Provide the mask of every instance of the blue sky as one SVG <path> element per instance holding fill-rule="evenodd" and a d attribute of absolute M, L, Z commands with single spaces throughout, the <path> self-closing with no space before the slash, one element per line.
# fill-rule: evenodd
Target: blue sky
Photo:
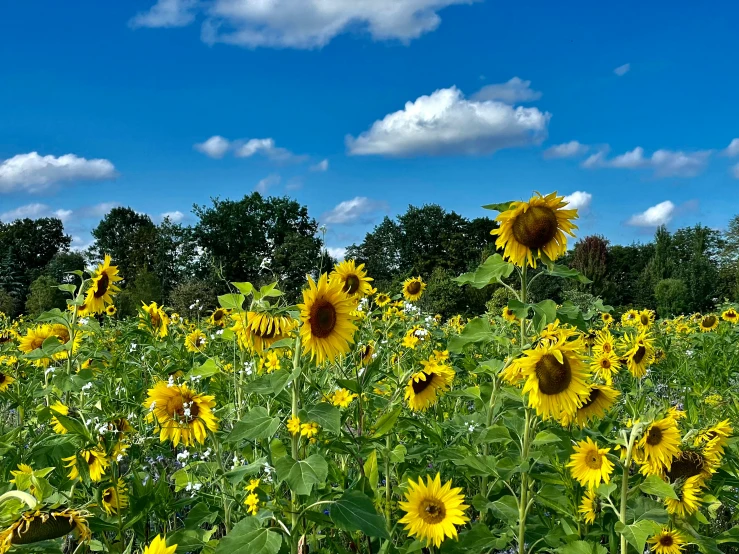
<path fill-rule="evenodd" d="M 124 2 L 30 0 L 2 3 L 0 23 L 0 217 L 59 215 L 79 248 L 89 242 L 89 230 L 112 205 L 128 205 L 159 220 L 165 212 L 192 223 L 192 203 L 207 203 L 212 195 L 237 199 L 255 190 L 295 197 L 328 227 L 327 244 L 336 251 L 360 239 L 381 217 L 404 212 L 408 204 L 437 203 L 471 217 L 485 214 L 481 204 L 528 197 L 532 191 L 558 190 L 582 209 L 580 234 L 602 233 L 615 242 L 647 241 L 660 222 L 673 229 L 698 222 L 722 229 L 739 208 L 739 134 L 737 99 L 739 38 L 734 29 L 739 7 L 726 3 L 721 11 L 690 2 L 553 3 L 535 0 L 524 5 L 483 0 L 139 0 Z"/>

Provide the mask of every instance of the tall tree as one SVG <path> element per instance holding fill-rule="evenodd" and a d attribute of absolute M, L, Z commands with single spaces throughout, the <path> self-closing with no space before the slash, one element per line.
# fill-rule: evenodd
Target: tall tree
<path fill-rule="evenodd" d="M 608 247 L 609 243 L 604 237 L 597 235 L 592 235 L 579 240 L 575 245 L 573 254 L 572 267 L 578 270 L 593 282 L 584 286 L 584 289 L 596 296 L 602 296 L 606 290 L 607 286 L 606 280 L 607 274 Z"/>
<path fill-rule="evenodd" d="M 172 290 L 179 284 L 189 280 L 204 276 L 208 270 L 198 252 L 198 246 L 194 236 L 193 229 L 174 222 L 169 218 L 165 218 L 157 227 L 157 235 L 156 258 L 154 269 L 160 280 L 162 292 L 167 299 Z"/>

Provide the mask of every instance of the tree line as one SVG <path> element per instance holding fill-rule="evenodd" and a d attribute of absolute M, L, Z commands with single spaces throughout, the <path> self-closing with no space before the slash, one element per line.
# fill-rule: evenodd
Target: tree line
<path fill-rule="evenodd" d="M 71 241 L 59 218 L 24 219 L 0 224 L 0 312 L 35 315 L 51 308 L 65 308 L 65 299 L 55 285 L 69 278 L 68 272 L 85 268 L 109 253 L 125 278 L 116 306 L 123 315 L 135 314 L 142 301 L 164 303 L 189 318 L 214 309 L 218 295 L 228 291 L 230 282 L 249 281 L 257 284 L 278 281 L 290 300 L 297 300 L 306 275 L 328 270 L 335 261 L 328 254 L 319 233 L 318 224 L 303 205 L 287 197 L 265 197 L 255 192 L 239 200 L 212 199 L 210 205 L 194 205 L 195 225 L 183 225 L 166 218 L 156 225 L 149 216 L 125 207 L 112 208 L 92 231 L 93 245 L 85 252 L 70 251 Z M 739 301 L 739 216 L 734 217 L 724 233 L 699 225 L 670 232 L 661 226 L 651 242 L 617 245 L 598 235 L 580 238 L 559 263 L 578 269 L 592 281 L 588 285 L 538 279 L 530 292 L 533 300 L 548 298 L 586 305 L 596 297 L 619 309 L 634 307 L 655 309 L 663 316 L 709 310 L 722 300 Z M 484 289 L 460 288 L 453 278 L 471 270 L 495 252 L 494 219 L 483 217 L 469 219 L 434 204 L 409 208 L 394 219 L 386 217 L 360 242 L 347 248 L 346 257 L 362 263 L 380 291 L 398 291 L 404 278 L 421 275 L 428 284 L 421 308 L 447 317 L 459 313 L 467 316 L 501 308 L 510 299 L 504 287 L 491 286 Z"/>

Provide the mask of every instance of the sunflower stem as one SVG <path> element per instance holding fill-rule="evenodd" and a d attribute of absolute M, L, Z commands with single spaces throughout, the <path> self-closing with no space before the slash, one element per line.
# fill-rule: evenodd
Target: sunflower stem
<path fill-rule="evenodd" d="M 390 535 L 392 531 L 391 516 L 391 499 L 392 495 L 391 482 L 391 461 L 390 461 L 392 441 L 392 433 L 388 433 L 386 436 L 386 443 L 385 472 L 385 514 L 387 529 Z"/>
<path fill-rule="evenodd" d="M 295 342 L 293 361 L 293 371 L 294 379 L 292 385 L 292 390 L 291 413 L 293 418 L 297 418 L 299 409 L 299 398 L 301 383 L 300 377 L 301 349 L 301 343 L 299 332 Z M 298 520 L 298 496 L 294 490 L 291 490 L 291 531 L 292 535 L 291 550 L 293 554 L 297 554 L 299 534 L 296 531 Z M 291 445 L 291 454 L 293 459 L 297 462 L 299 458 L 299 433 L 292 434 Z"/>
<path fill-rule="evenodd" d="M 624 462 L 624 468 L 622 481 L 620 505 L 619 520 L 623 525 L 626 525 L 626 516 L 628 489 L 629 475 L 633 450 L 634 444 L 642 426 L 638 423 L 632 427 L 630 436 L 628 441 L 626 455 Z M 627 554 L 627 540 L 625 534 L 621 534 L 620 541 L 620 550 L 621 554 Z"/>
<path fill-rule="evenodd" d="M 528 471 L 521 472 L 521 487 L 519 503 L 518 502 L 519 514 L 518 547 L 519 554 L 525 554 L 525 541 L 526 519 L 529 507 L 528 492 L 529 484 L 528 477 Z M 523 434 L 521 458 L 523 464 L 528 463 L 530 444 L 531 413 L 524 403 L 525 422 Z M 527 272 L 528 266 L 524 262 L 521 272 L 521 287 L 520 300 L 523 304 L 527 304 Z M 526 341 L 526 317 L 521 318 L 520 334 L 521 338 L 520 345 L 522 349 Z"/>

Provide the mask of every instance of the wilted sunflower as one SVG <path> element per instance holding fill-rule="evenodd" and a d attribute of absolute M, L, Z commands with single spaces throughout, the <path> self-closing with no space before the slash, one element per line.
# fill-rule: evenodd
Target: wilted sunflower
<path fill-rule="evenodd" d="M 13 377 L 6 373 L 0 371 L 0 392 L 6 392 L 10 386 L 15 380 Z"/>
<path fill-rule="evenodd" d="M 675 530 L 665 527 L 657 534 L 648 539 L 648 542 L 651 546 L 651 551 L 657 554 L 680 554 L 683 546 L 685 542 L 680 533 Z"/>
<path fill-rule="evenodd" d="M 640 314 L 637 310 L 631 309 L 622 315 L 621 320 L 622 325 L 627 326 L 636 326 L 638 323 L 640 318 Z"/>
<path fill-rule="evenodd" d="M 565 209 L 568 203 L 554 191 L 545 197 L 538 193 L 527 202 L 512 202 L 507 210 L 503 211 L 496 217 L 499 227 L 491 231 L 491 235 L 498 235 L 495 247 L 504 249 L 504 257 L 521 268 L 527 263 L 532 267 L 536 267 L 536 259 L 544 255 L 550 260 L 554 261 L 566 253 L 567 247 L 566 233 L 574 238 L 573 230 L 578 228 L 571 222 L 578 217 L 576 209 Z"/>
<path fill-rule="evenodd" d="M 607 353 L 603 352 L 594 357 L 591 362 L 590 367 L 596 377 L 603 379 L 607 385 L 611 385 L 613 380 L 613 376 L 619 372 L 621 367 L 619 359 L 614 352 Z"/>
<path fill-rule="evenodd" d="M 694 476 L 683 480 L 679 480 L 674 488 L 678 499 L 668 498 L 664 499 L 667 510 L 669 514 L 676 514 L 681 517 L 686 517 L 691 515 L 697 511 L 701 502 L 701 490 L 703 486 L 703 481 L 701 476 Z"/>
<path fill-rule="evenodd" d="M 601 418 L 611 409 L 620 393 L 609 386 L 596 384 L 590 386 L 590 391 L 588 395 L 584 400 L 582 406 L 578 409 L 574 416 L 566 415 L 562 421 L 562 425 L 566 425 L 574 423 L 583 428 L 590 420 L 596 420 Z"/>
<path fill-rule="evenodd" d="M 235 323 L 233 329 L 236 333 L 242 348 L 253 351 L 259 354 L 276 342 L 289 337 L 297 322 L 289 316 L 273 314 L 265 311 L 256 312 L 252 311 L 243 314 L 238 314 L 235 318 Z"/>
<path fill-rule="evenodd" d="M 638 334 L 639 335 L 626 333 L 622 340 L 622 345 L 626 352 L 624 356 L 626 360 L 627 370 L 636 378 L 641 378 L 645 376 L 647 368 L 654 360 L 654 353 L 653 340 L 645 331 Z"/>
<path fill-rule="evenodd" d="M 701 318 L 699 324 L 699 328 L 701 332 L 709 332 L 714 330 L 718 327 L 719 319 L 716 315 L 710 314 Z"/>
<path fill-rule="evenodd" d="M 169 546 L 166 545 L 165 537 L 162 535 L 157 535 L 152 541 L 144 550 L 143 554 L 175 554 L 178 545 L 174 544 Z"/>
<path fill-rule="evenodd" d="M 187 335 L 185 339 L 185 346 L 187 351 L 194 353 L 198 353 L 203 351 L 206 345 L 206 335 L 200 330 L 195 330 Z"/>
<path fill-rule="evenodd" d="M 222 308 L 217 308 L 211 315 L 208 321 L 212 324 L 217 326 L 224 327 L 226 326 L 228 319 L 229 311 Z"/>
<path fill-rule="evenodd" d="M 514 311 L 510 308 L 506 306 L 502 310 L 501 316 L 507 321 L 512 322 L 516 322 L 518 318 L 517 317 Z"/>
<path fill-rule="evenodd" d="M 407 384 L 404 397 L 407 401 L 410 408 L 415 411 L 423 411 L 436 404 L 440 395 L 449 389 L 455 377 L 455 372 L 450 366 L 430 361 L 423 361 L 424 369 L 413 374 Z"/>
<path fill-rule="evenodd" d="M 164 339 L 168 334 L 169 319 L 163 308 L 158 306 L 156 302 L 151 302 L 150 306 L 142 302 L 142 306 L 139 311 L 139 328 L 151 330 L 154 335 Z"/>
<path fill-rule="evenodd" d="M 78 463 L 85 463 L 91 480 L 94 482 L 100 481 L 105 474 L 106 469 L 110 466 L 110 462 L 101 446 L 90 449 L 85 449 L 79 452 L 79 457 L 77 454 L 61 459 L 68 463 L 64 466 L 70 469 L 68 475 L 69 479 L 73 480 L 77 479 L 80 475 Z"/>
<path fill-rule="evenodd" d="M 439 473 L 435 477 L 427 476 L 426 484 L 420 476 L 417 484 L 409 479 L 408 483 L 409 489 L 405 494 L 405 501 L 399 502 L 399 507 L 406 513 L 398 522 L 406 525 L 405 529 L 411 537 L 415 537 L 425 542 L 427 546 L 433 545 L 438 548 L 446 537 L 458 538 L 456 525 L 464 525 L 470 520 L 463 512 L 469 507 L 464 504 L 464 496 L 461 488 L 452 488 L 452 481 L 447 481 L 442 487 Z"/>
<path fill-rule="evenodd" d="M 20 338 L 18 349 L 25 353 L 29 353 L 41 347 L 44 341 L 54 335 L 52 326 L 47 324 L 43 324 L 28 329 L 25 335 Z"/>
<path fill-rule="evenodd" d="M 300 329 L 301 341 L 306 353 L 319 364 L 327 360 L 332 360 L 339 355 L 347 353 L 354 340 L 354 334 L 357 328 L 351 313 L 356 307 L 356 300 L 344 293 L 340 281 L 329 280 L 325 272 L 319 279 L 317 284 L 309 277 L 308 282 L 309 287 L 303 290 L 303 304 L 300 305 L 302 325 Z"/>
<path fill-rule="evenodd" d="M 103 263 L 98 265 L 91 277 L 91 283 L 86 293 L 85 302 L 85 310 L 90 313 L 101 313 L 105 310 L 106 306 L 113 303 L 113 297 L 120 289 L 114 284 L 123 279 L 118 274 L 118 267 L 110 265 L 111 261 L 111 256 L 106 254 Z"/>
<path fill-rule="evenodd" d="M 119 478 L 116 482 L 103 490 L 101 494 L 101 502 L 103 510 L 109 515 L 114 515 L 118 513 L 122 510 L 128 507 L 128 491 L 125 482 Z"/>
<path fill-rule="evenodd" d="M 570 456 L 570 461 L 567 465 L 570 469 L 573 478 L 577 480 L 582 486 L 591 489 L 595 489 L 601 482 L 610 483 L 610 476 L 613 471 L 614 465 L 607 457 L 609 449 L 600 449 L 597 444 L 588 437 L 586 440 L 579 442 L 574 448 L 575 452 Z"/>
<path fill-rule="evenodd" d="M 663 471 L 669 471 L 673 459 L 679 454 L 680 434 L 676 420 L 670 417 L 652 422 L 646 429 L 638 443 L 638 447 L 643 454 L 644 462 L 649 468 L 649 473 L 659 474 Z"/>
<path fill-rule="evenodd" d="M 708 456 L 700 451 L 682 450 L 673 460 L 670 469 L 666 471 L 664 476 L 673 483 L 681 479 L 686 479 L 695 476 L 699 476 L 703 479 L 709 479 L 714 472 L 716 467 L 720 464 L 720 457 L 712 453 Z"/>
<path fill-rule="evenodd" d="M 528 393 L 528 404 L 544 419 L 553 418 L 559 420 L 566 414 L 573 416 L 587 397 L 589 389 L 586 383 L 588 375 L 580 354 L 583 348 L 582 339 L 551 345 L 544 344 L 534 349 L 524 351 L 524 355 L 519 362 L 522 375 L 526 380 L 523 389 L 524 394 Z"/>
<path fill-rule="evenodd" d="M 722 313 L 721 316 L 723 320 L 732 323 L 737 323 L 739 320 L 739 313 L 733 308 L 729 308 Z"/>
<path fill-rule="evenodd" d="M 31 544 L 43 541 L 56 539 L 74 532 L 82 543 L 91 540 L 91 533 L 86 521 L 87 513 L 77 510 L 61 507 L 53 510 L 34 510 L 23 513 L 19 519 L 0 532 L 0 552 L 6 552 L 13 546 Z"/>
<path fill-rule="evenodd" d="M 218 430 L 217 420 L 212 411 L 216 404 L 214 396 L 197 393 L 185 384 L 179 385 L 161 381 L 147 391 L 148 397 L 144 404 L 156 418 L 161 428 L 160 433 L 160 443 L 170 439 L 175 447 L 181 442 L 186 446 L 193 446 L 195 441 L 204 443 L 206 436 L 206 429 L 214 432 Z"/>
<path fill-rule="evenodd" d="M 420 299 L 427 285 L 423 281 L 420 276 L 418 277 L 412 277 L 405 280 L 403 284 L 403 295 L 407 301 L 412 302 L 416 301 Z"/>
<path fill-rule="evenodd" d="M 599 497 L 594 489 L 588 489 L 583 496 L 578 512 L 583 515 L 584 519 L 587 524 L 592 524 L 601 510 L 600 501 Z"/>
<path fill-rule="evenodd" d="M 391 301 L 391 297 L 385 293 L 379 293 L 375 295 L 375 302 L 379 307 L 383 307 L 386 305 Z"/>
<path fill-rule="evenodd" d="M 363 264 L 357 266 L 354 260 L 346 260 L 335 265 L 329 277 L 331 279 L 336 279 L 340 281 L 342 285 L 342 290 L 349 295 L 357 295 L 361 297 L 369 296 L 372 292 L 372 285 L 370 284 L 373 279 L 368 277 Z"/>

